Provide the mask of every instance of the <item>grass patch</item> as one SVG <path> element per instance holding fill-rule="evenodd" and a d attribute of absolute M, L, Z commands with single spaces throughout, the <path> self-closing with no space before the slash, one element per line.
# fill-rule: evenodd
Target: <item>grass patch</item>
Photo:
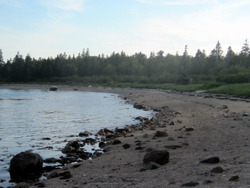
<path fill-rule="evenodd" d="M 250 83 L 245 83 L 243 84 L 233 84 L 223 85 L 219 87 L 210 89 L 209 88 L 208 92 L 215 93 L 226 94 L 235 95 L 246 96 L 250 96 Z"/>

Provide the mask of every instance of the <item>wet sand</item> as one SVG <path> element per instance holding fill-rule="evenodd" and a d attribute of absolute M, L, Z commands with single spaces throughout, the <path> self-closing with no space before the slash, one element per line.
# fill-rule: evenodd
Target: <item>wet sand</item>
<path fill-rule="evenodd" d="M 57 86 L 59 90 L 71 90 L 115 93 L 126 99 L 131 104 L 138 103 L 150 108 L 158 111 L 157 128 L 153 129 L 149 129 L 133 132 L 134 137 L 119 137 L 121 144 L 106 146 L 109 150 L 96 159 L 80 162 L 78 167 L 71 163 L 59 171 L 69 171 L 72 177 L 68 179 L 59 179 L 63 177 L 60 177 L 44 180 L 41 185 L 45 185 L 45 187 L 72 187 L 76 188 L 87 187 L 98 187 L 102 188 L 107 187 L 171 187 L 180 187 L 184 184 L 191 182 L 195 183 L 196 187 L 250 187 L 250 156 L 250 143 L 249 139 L 250 131 L 250 118 L 247 113 L 250 113 L 250 105 L 248 102 L 239 100 L 222 100 L 200 96 L 173 93 L 162 90 L 119 88 L 88 87 Z M 149 148 L 160 150 L 167 150 L 170 155 L 169 163 L 163 165 L 159 168 L 154 170 L 144 170 L 143 158 Z M 51 86 L 39 85 L 0 85 L 0 88 L 23 89 L 49 89 Z M 220 162 L 215 164 L 206 164 L 200 163 L 201 160 L 215 156 L 219 157 Z M 158 130 L 167 132 L 169 136 L 153 138 L 155 134 Z M 218 174 L 210 171 L 219 165 L 224 171 Z M 127 150 L 122 147 L 126 143 L 132 145 Z M 136 149 L 139 140 L 142 144 L 140 150 Z M 178 145 L 177 149 L 170 149 L 169 146 Z M 168 125 L 173 121 L 176 125 Z M 232 181 L 229 179 L 235 177 Z M 38 185 L 30 187 L 38 187 Z"/>

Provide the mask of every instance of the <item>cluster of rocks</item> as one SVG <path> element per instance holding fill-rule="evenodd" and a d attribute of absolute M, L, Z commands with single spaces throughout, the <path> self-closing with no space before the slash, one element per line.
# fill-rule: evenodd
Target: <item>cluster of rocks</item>
<path fill-rule="evenodd" d="M 213 98 L 221 100 L 226 100 L 237 101 L 241 101 L 250 102 L 250 97 L 248 96 L 232 95 L 226 94 L 222 94 L 206 93 L 208 92 L 204 90 L 202 91 L 193 91 L 195 92 L 189 91 L 181 91 L 169 90 L 165 92 L 170 93 L 177 93 L 179 94 L 193 96 L 207 98 Z"/>

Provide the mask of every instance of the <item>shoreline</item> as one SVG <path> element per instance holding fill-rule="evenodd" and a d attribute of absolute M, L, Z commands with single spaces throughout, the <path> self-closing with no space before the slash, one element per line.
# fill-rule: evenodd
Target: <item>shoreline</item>
<path fill-rule="evenodd" d="M 160 90 L 94 87 L 86 88 L 80 87 L 64 86 L 66 90 L 72 90 L 76 88 L 80 91 L 105 92 L 118 94 L 122 98 L 126 98 L 129 103 L 133 104 L 137 103 L 159 112 L 157 116 L 157 121 L 154 129 L 144 129 L 133 132 L 134 137 L 119 137 L 121 144 L 115 145 L 111 144 L 107 146 L 108 151 L 93 160 L 80 162 L 77 168 L 73 164 L 65 166 L 61 171 L 69 171 L 72 177 L 68 179 L 59 179 L 62 177 L 56 177 L 41 182 L 47 187 L 142 187 L 180 187 L 190 182 L 197 183 L 195 187 L 248 187 L 250 183 L 249 177 L 250 173 L 249 167 L 250 161 L 248 156 L 250 143 L 248 139 L 250 131 L 250 119 L 249 117 L 250 107 L 247 101 L 236 100 L 224 100 L 213 98 L 206 98 L 202 96 L 192 96 L 167 92 Z M 165 164 L 154 170 L 145 170 L 145 165 L 142 161 L 144 156 L 150 149 L 167 150 L 170 155 L 169 163 Z M 13 89 L 19 88 L 24 89 L 49 89 L 49 86 L 31 85 L 9 85 L 8 88 Z M 215 164 L 204 164 L 200 163 L 201 160 L 218 155 L 220 162 Z M 168 137 L 155 137 L 156 131 L 160 131 L 167 132 Z M 211 170 L 219 166 L 224 170 L 219 173 Z M 131 146 L 127 149 L 123 148 L 124 143 Z M 240 177 L 233 180 L 229 180 L 236 176 Z M 58 90 L 62 90 L 61 86 L 58 86 Z M 38 184 L 29 187 L 38 187 Z M 140 143 L 140 149 L 138 149 L 138 143 Z M 0 85 L 0 88 L 7 87 Z M 170 125 L 172 121 L 175 125 Z"/>

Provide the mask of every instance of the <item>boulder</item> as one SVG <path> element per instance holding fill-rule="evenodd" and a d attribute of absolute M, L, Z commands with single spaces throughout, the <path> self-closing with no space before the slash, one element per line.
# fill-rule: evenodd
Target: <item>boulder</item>
<path fill-rule="evenodd" d="M 212 164 L 215 163 L 219 163 L 220 159 L 219 161 L 219 157 L 210 157 L 212 158 L 205 159 L 199 162 L 202 163 L 208 163 Z"/>
<path fill-rule="evenodd" d="M 167 137 L 168 135 L 166 132 L 162 131 L 157 131 L 155 135 L 153 136 L 156 137 Z"/>
<path fill-rule="evenodd" d="M 58 88 L 55 86 L 53 86 L 48 90 L 53 91 L 57 91 Z"/>
<path fill-rule="evenodd" d="M 151 161 L 161 165 L 165 164 L 169 162 L 169 152 L 165 150 L 156 150 L 152 151 L 146 154 L 145 155 L 143 159 L 143 163 L 146 164 L 150 162 Z"/>
<path fill-rule="evenodd" d="M 115 145 L 122 143 L 120 140 L 116 139 L 117 140 L 114 140 L 112 144 Z"/>
<path fill-rule="evenodd" d="M 79 135 L 81 137 L 87 137 L 91 135 L 92 134 L 88 131 L 83 131 L 85 132 L 80 132 Z"/>
<path fill-rule="evenodd" d="M 9 170 L 10 174 L 12 180 L 17 182 L 22 181 L 26 179 L 37 179 L 41 176 L 42 172 L 43 161 L 42 157 L 38 154 L 37 153 L 21 152 L 13 157 L 10 162 L 10 166 Z"/>
<path fill-rule="evenodd" d="M 76 141 L 72 140 L 74 141 L 69 141 L 65 147 L 63 148 L 62 153 L 71 153 L 76 152 L 79 148 L 80 147 L 78 141 Z"/>

